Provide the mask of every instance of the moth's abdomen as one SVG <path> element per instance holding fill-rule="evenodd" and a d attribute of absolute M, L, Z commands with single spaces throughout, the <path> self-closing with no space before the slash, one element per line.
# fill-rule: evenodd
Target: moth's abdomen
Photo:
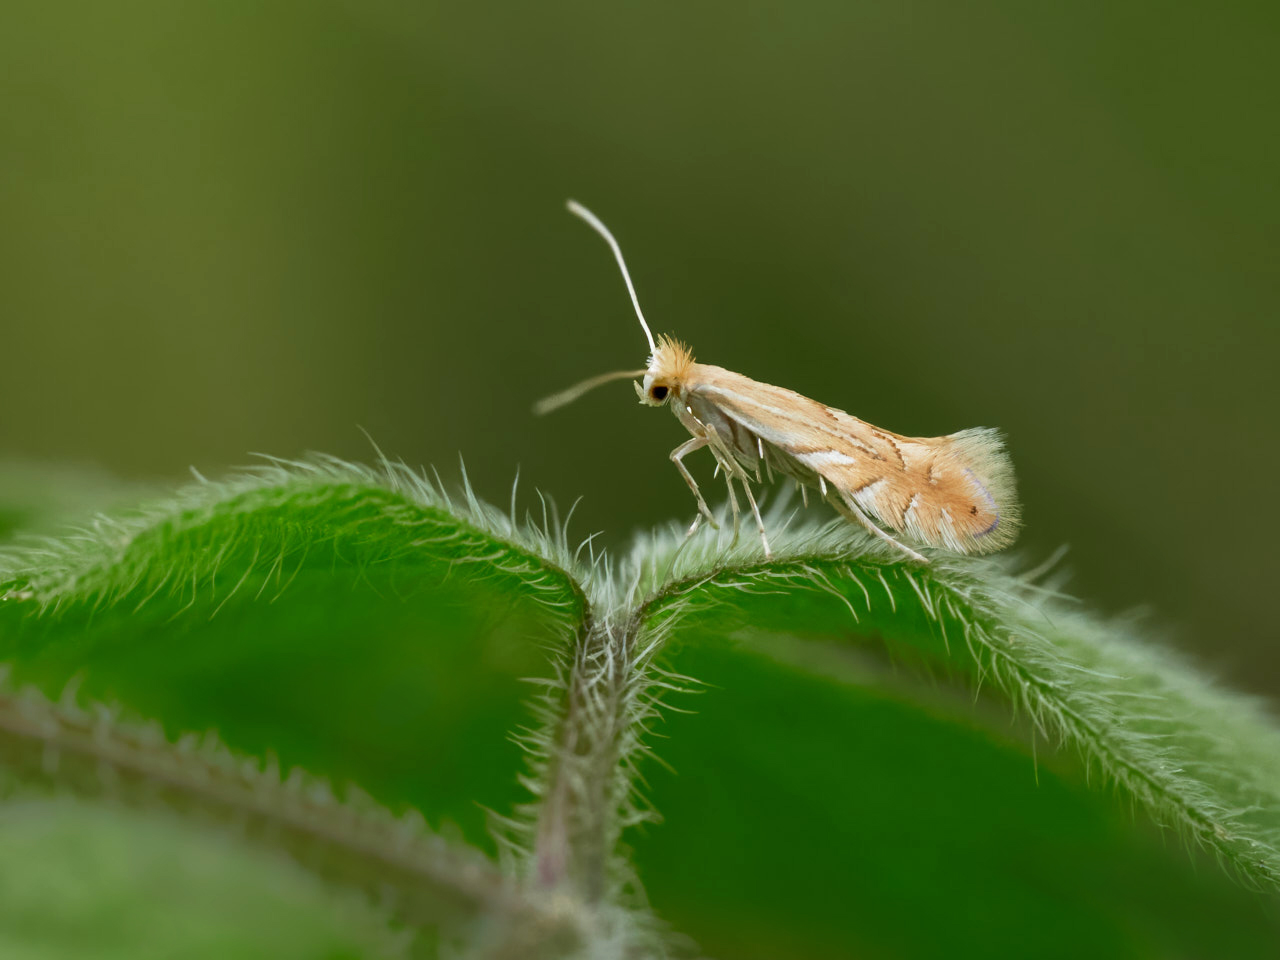
<path fill-rule="evenodd" d="M 889 473 L 873 501 L 855 494 L 853 498 L 888 526 L 921 543 L 971 554 L 994 552 L 1010 544 L 1016 537 L 1019 525 L 1019 513 L 1012 468 L 997 430 L 974 429 L 939 438 L 911 440 L 902 443 L 904 468 Z"/>

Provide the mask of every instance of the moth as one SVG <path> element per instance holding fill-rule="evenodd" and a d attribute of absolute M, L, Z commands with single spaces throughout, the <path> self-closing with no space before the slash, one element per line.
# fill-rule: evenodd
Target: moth
<path fill-rule="evenodd" d="M 693 534 L 703 517 L 715 528 L 719 526 L 683 458 L 708 447 L 725 479 L 736 541 L 741 511 L 734 486 L 740 486 L 757 526 L 766 556 L 771 556 L 766 531 L 751 485 L 778 473 L 797 482 L 806 503 L 811 489 L 843 516 L 915 562 L 926 563 L 926 558 L 906 542 L 966 554 L 984 554 L 1004 548 L 1016 538 L 1020 519 L 1012 468 L 998 431 L 987 428 L 968 429 L 942 437 L 906 437 L 882 429 L 788 389 L 767 384 L 717 366 L 696 362 L 689 346 L 666 335 L 655 340 L 644 317 L 619 244 L 601 220 L 571 199 L 567 208 L 593 228 L 611 246 L 651 352 L 645 369 L 613 372 L 591 378 L 539 402 L 534 409 L 541 415 L 567 404 L 600 385 L 620 379 L 641 378 L 634 386 L 642 404 L 654 407 L 668 406 L 692 436 L 669 455 L 696 499 L 698 511 L 688 533 Z"/>

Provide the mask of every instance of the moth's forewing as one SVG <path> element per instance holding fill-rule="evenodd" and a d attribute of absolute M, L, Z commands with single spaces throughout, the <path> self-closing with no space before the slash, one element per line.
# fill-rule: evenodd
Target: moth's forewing
<path fill-rule="evenodd" d="M 819 475 L 848 503 L 853 503 L 890 528 L 922 542 L 962 552 L 987 552 L 1006 546 L 1016 534 L 1017 520 L 1011 468 L 995 431 L 968 431 L 939 438 L 911 438 L 897 435 L 787 389 L 762 383 L 716 366 L 694 363 L 685 382 L 685 395 L 696 416 L 730 444 L 735 455 L 750 469 L 758 457 L 757 437 L 779 453 L 774 465 L 811 487 Z"/>

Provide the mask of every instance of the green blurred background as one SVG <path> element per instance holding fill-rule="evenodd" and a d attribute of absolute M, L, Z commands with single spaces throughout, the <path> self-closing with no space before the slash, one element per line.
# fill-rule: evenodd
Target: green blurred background
<path fill-rule="evenodd" d="M 646 349 L 605 246 L 562 208 L 569 195 L 593 207 L 622 239 L 651 323 L 691 341 L 701 358 L 797 390 L 902 433 L 933 435 L 982 424 L 1007 431 L 1027 510 L 1022 548 L 1036 561 L 1067 542 L 1074 590 L 1105 611 L 1150 605 L 1152 621 L 1239 686 L 1277 693 L 1280 658 L 1271 597 L 1280 527 L 1274 502 L 1280 235 L 1280 18 L 1274 4 L 932 2 L 447 4 L 392 0 L 6 3 L 0 18 L 0 454 L 9 460 L 75 462 L 153 483 L 220 471 L 258 450 L 289 457 L 314 449 L 369 460 L 363 425 L 389 454 L 454 475 L 460 451 L 481 494 L 505 503 L 514 472 L 567 505 L 581 495 L 574 528 L 620 545 L 637 528 L 693 514 L 691 498 L 665 456 L 683 437 L 673 418 L 640 408 L 624 383 L 545 420 L 531 417 L 530 402 L 583 376 L 642 363 Z"/>

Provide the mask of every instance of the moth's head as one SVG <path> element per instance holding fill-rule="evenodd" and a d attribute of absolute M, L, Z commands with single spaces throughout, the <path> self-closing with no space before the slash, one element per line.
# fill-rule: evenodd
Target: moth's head
<path fill-rule="evenodd" d="M 547 413 L 573 401 L 589 390 L 603 384 L 640 375 L 644 379 L 634 385 L 642 403 L 649 406 L 662 406 L 673 397 L 683 397 L 695 361 L 688 345 L 664 336 L 655 341 L 640 308 L 630 276 L 616 240 L 595 214 L 573 201 L 568 201 L 568 209 L 587 223 L 603 238 L 612 250 L 629 292 L 636 315 L 651 350 L 647 368 L 642 371 L 621 371 L 590 378 L 568 389 L 538 402 L 533 409 L 539 414 Z"/>
<path fill-rule="evenodd" d="M 641 403 L 651 406 L 661 406 L 673 397 L 683 396 L 686 381 L 694 361 L 691 348 L 680 342 L 662 335 L 658 340 L 650 359 L 642 383 L 634 384 Z"/>

